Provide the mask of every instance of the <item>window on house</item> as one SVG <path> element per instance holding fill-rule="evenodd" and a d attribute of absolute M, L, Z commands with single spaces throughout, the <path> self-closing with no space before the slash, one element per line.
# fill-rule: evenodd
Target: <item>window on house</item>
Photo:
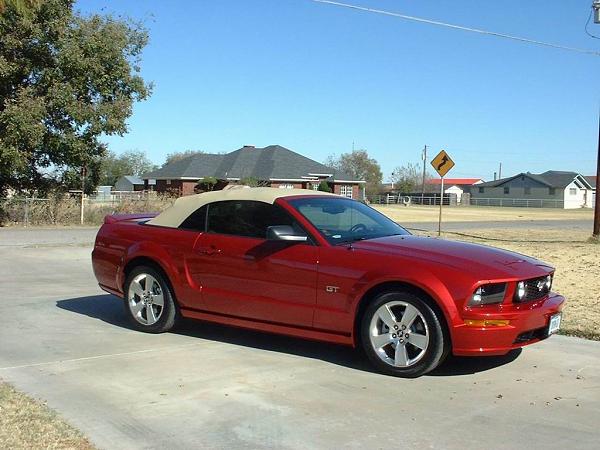
<path fill-rule="evenodd" d="M 504 194 L 507 195 L 510 193 L 510 188 L 508 187 L 504 187 Z"/>
<path fill-rule="evenodd" d="M 220 202 L 215 202 L 208 205 L 207 224 L 207 232 L 263 239 L 266 238 L 267 227 L 278 225 L 287 225 L 301 229 L 293 218 L 279 206 L 256 201 L 224 201 Z"/>
<path fill-rule="evenodd" d="M 569 190 L 569 194 L 572 195 L 577 195 L 577 188 L 570 188 Z"/>
<path fill-rule="evenodd" d="M 168 179 L 166 181 L 165 179 L 166 185 L 171 185 L 171 181 L 172 180 Z"/>
<path fill-rule="evenodd" d="M 524 194 L 527 195 L 531 195 L 531 187 L 525 187 L 524 190 Z"/>
<path fill-rule="evenodd" d="M 294 189 L 294 185 L 289 183 L 283 183 L 285 184 L 280 184 L 279 187 L 281 189 Z"/>
<path fill-rule="evenodd" d="M 553 196 L 556 195 L 556 189 L 554 188 L 549 188 L 549 195 Z"/>
<path fill-rule="evenodd" d="M 318 191 L 319 187 L 319 184 L 317 183 L 313 183 L 312 186 L 312 190 L 317 191 Z"/>
<path fill-rule="evenodd" d="M 341 185 L 340 188 L 340 195 L 345 197 L 352 198 L 353 198 L 353 186 L 351 185 Z"/>
<path fill-rule="evenodd" d="M 485 192 L 485 188 L 483 187 L 479 187 L 478 189 L 479 193 L 483 193 Z"/>

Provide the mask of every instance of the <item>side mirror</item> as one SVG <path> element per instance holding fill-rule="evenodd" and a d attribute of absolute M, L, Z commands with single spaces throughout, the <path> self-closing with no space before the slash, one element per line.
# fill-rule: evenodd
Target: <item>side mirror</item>
<path fill-rule="evenodd" d="M 267 239 L 274 241 L 284 241 L 305 242 L 308 240 L 308 236 L 302 232 L 297 231 L 292 227 L 288 225 L 279 225 L 277 226 L 269 226 L 267 229 Z"/>

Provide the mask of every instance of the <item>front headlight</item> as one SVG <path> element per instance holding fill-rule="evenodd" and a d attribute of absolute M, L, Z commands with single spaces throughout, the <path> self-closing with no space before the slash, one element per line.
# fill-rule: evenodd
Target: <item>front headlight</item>
<path fill-rule="evenodd" d="M 544 287 L 546 292 L 550 292 L 552 287 L 553 278 L 552 275 L 548 275 L 545 279 Z"/>
<path fill-rule="evenodd" d="M 517 282 L 517 286 L 515 292 L 515 296 L 517 301 L 522 301 L 525 297 L 527 292 L 526 289 L 526 283 L 523 281 Z"/>
<path fill-rule="evenodd" d="M 498 304 L 503 302 L 505 296 L 506 288 L 506 283 L 494 283 L 480 286 L 473 294 L 469 302 L 469 306 L 474 306 L 494 304 Z"/>

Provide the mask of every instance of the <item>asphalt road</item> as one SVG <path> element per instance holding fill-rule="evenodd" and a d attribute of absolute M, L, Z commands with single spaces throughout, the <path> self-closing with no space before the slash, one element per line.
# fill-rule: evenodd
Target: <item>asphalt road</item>
<path fill-rule="evenodd" d="M 91 271 L 89 237 L 94 231 L 83 229 L 57 231 L 0 229 L 0 309 L 5 317 L 0 328 L 0 377 L 36 398 L 42 398 L 100 447 L 108 449 L 163 448 L 412 448 L 529 448 L 533 449 L 598 448 L 600 434 L 600 343 L 559 336 L 501 358 L 454 358 L 434 373 L 415 380 L 403 380 L 374 373 L 356 352 L 346 348 L 188 321 L 175 333 L 152 335 L 134 332 L 126 325 L 120 301 L 98 290 Z"/>
<path fill-rule="evenodd" d="M 464 232 L 485 229 L 510 229 L 527 230 L 543 228 L 550 229 L 564 229 L 566 234 L 571 230 L 589 230 L 591 235 L 593 227 L 593 220 L 515 220 L 513 221 L 481 221 L 459 222 L 443 222 L 442 227 L 443 231 Z M 409 229 L 420 229 L 428 231 L 438 231 L 438 222 L 407 222 L 399 224 Z"/>

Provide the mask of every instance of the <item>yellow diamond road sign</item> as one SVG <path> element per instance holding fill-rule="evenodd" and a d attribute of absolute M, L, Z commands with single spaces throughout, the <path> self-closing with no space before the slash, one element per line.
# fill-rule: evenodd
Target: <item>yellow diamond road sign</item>
<path fill-rule="evenodd" d="M 447 151 L 443 150 L 431 161 L 431 164 L 440 176 L 443 177 L 454 167 L 455 163 L 446 152 Z"/>

